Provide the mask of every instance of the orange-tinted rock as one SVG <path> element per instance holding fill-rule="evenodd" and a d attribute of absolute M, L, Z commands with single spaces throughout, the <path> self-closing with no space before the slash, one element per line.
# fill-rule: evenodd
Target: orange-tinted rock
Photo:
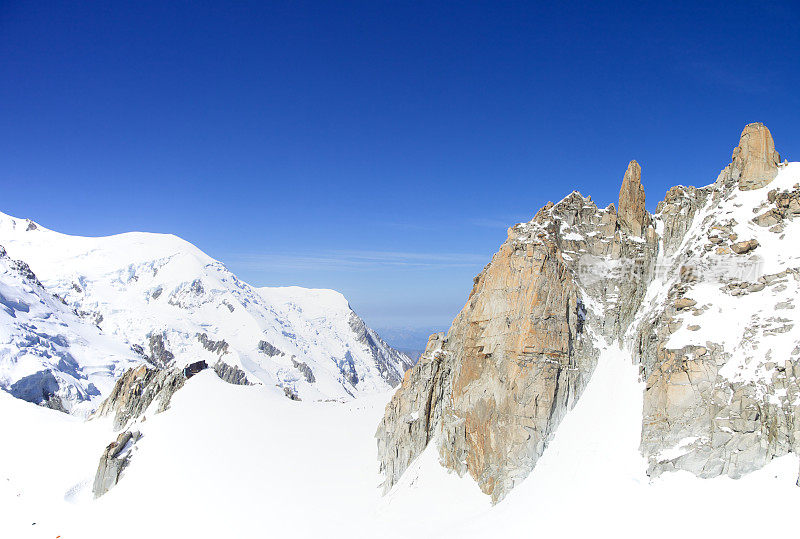
<path fill-rule="evenodd" d="M 645 205 L 645 193 L 644 188 L 641 182 L 641 168 L 637 161 L 631 160 L 625 173 L 619 195 L 619 207 L 618 216 L 620 225 L 624 230 L 637 236 L 641 236 L 645 228 L 650 222 L 649 215 L 646 210 Z"/>
<path fill-rule="evenodd" d="M 775 150 L 774 141 L 768 128 L 763 123 L 751 123 L 746 126 L 741 135 L 739 145 L 734 149 L 732 157 L 732 178 L 738 181 L 739 190 L 752 190 L 766 186 L 777 176 L 777 166 L 780 162 L 780 156 Z"/>

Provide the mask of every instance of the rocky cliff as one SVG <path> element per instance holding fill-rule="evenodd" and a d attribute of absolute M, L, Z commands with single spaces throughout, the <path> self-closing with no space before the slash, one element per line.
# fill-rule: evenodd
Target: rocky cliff
<path fill-rule="evenodd" d="M 140 431 L 127 431 L 119 433 L 117 439 L 108 445 L 101 456 L 93 484 L 92 491 L 96 498 L 105 494 L 118 483 L 123 472 L 130 462 L 133 450 L 141 435 Z"/>
<path fill-rule="evenodd" d="M 156 369 L 143 365 L 125 372 L 117 381 L 112 391 L 94 413 L 94 417 L 113 416 L 113 426 L 116 431 L 125 427 L 128 423 L 141 417 L 155 403 L 154 414 L 166 410 L 172 397 L 193 374 L 207 367 L 204 361 L 185 368 L 176 368 Z"/>
<path fill-rule="evenodd" d="M 621 227 L 635 235 L 640 236 L 642 232 L 650 222 L 650 218 L 645 206 L 645 193 L 644 188 L 641 182 L 641 167 L 637 161 L 632 160 L 629 164 L 624 176 L 619 195 L 619 204 L 618 221 Z"/>
<path fill-rule="evenodd" d="M 635 360 L 639 361 L 646 378 L 641 451 L 649 459 L 651 476 L 680 468 L 706 478 L 724 474 L 737 478 L 798 447 L 798 358 L 800 341 L 794 311 L 800 265 L 794 217 L 800 213 L 797 164 L 779 166 L 771 135 L 763 124 L 750 124 L 744 129 L 739 146 L 734 150 L 732 163 L 722 171 L 715 183 L 700 190 L 685 190 L 660 206 L 655 219 L 664 222 L 675 217 L 674 205 L 690 209 L 691 220 L 683 219 L 680 245 L 661 259 L 661 276 L 650 284 L 651 302 L 642 305 L 639 315 L 641 321 L 631 332 Z"/>
<path fill-rule="evenodd" d="M 774 141 L 768 129 L 762 123 L 753 123 L 747 125 L 742 132 L 739 145 L 735 149 L 732 156 L 731 171 L 730 171 L 732 179 L 738 181 L 739 190 L 748 190 L 759 189 L 770 183 L 777 175 L 777 166 L 780 162 L 780 156 L 775 150 Z"/>
<path fill-rule="evenodd" d="M 591 199 L 574 192 L 557 204 L 548 203 L 531 221 L 509 228 L 507 240 L 476 280 L 467 302 L 446 335 L 433 335 L 419 363 L 409 372 L 388 407 L 377 434 L 385 489 L 389 489 L 432 438 L 437 440 L 442 463 L 460 474 L 468 472 L 496 502 L 532 470 L 562 418 L 577 401 L 596 364 L 599 348 L 629 325 L 646 285 L 640 280 L 619 280 L 605 274 L 608 263 L 624 258 L 633 262 L 632 271 L 647 272 L 656 249 L 655 233 L 645 210 L 640 168 L 634 160 L 624 175 L 619 214 L 613 205 L 601 210 Z"/>
<path fill-rule="evenodd" d="M 624 175 L 617 207 L 598 208 L 591 199 L 574 192 L 557 204 L 549 203 L 529 222 L 510 227 L 505 243 L 475 280 L 466 304 L 446 334 L 432 335 L 418 364 L 408 371 L 389 404 L 376 434 L 385 490 L 390 489 L 416 457 L 432 442 L 436 443 L 442 465 L 462 475 L 468 472 L 495 503 L 531 472 L 561 420 L 579 398 L 593 371 L 601 350 L 611 345 L 627 347 L 646 381 L 641 452 L 649 459 L 651 475 L 670 469 L 686 469 L 704 477 L 725 473 L 736 477 L 797 446 L 794 422 L 798 392 L 795 363 L 800 347 L 791 317 L 800 261 L 791 254 L 793 233 L 787 226 L 796 214 L 800 167 L 780 164 L 770 133 L 761 123 L 746 126 L 731 161 L 714 184 L 701 188 L 674 186 L 652 215 L 646 210 L 641 166 L 632 160 Z M 736 325 L 722 329 L 717 321 L 735 311 Z"/>

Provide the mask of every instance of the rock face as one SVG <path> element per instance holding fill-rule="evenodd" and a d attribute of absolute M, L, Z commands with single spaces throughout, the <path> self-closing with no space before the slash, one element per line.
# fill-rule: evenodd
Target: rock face
<path fill-rule="evenodd" d="M 777 174 L 777 166 L 780 162 L 780 156 L 775 150 L 774 142 L 770 132 L 763 123 L 751 123 L 746 126 L 741 135 L 739 144 L 734 150 L 732 157 L 732 178 L 738 182 L 739 189 L 744 190 L 758 189 L 770 183 Z"/>
<path fill-rule="evenodd" d="M 373 362 L 381 378 L 393 388 L 401 381 L 401 373 L 410 368 L 413 364 L 408 357 L 394 349 L 381 339 L 375 331 L 367 327 L 363 320 L 354 313 L 349 316 L 348 324 L 355 335 L 357 341 L 367 347 Z M 396 368 L 399 364 L 400 369 Z"/>
<path fill-rule="evenodd" d="M 632 160 L 629 164 L 624 176 L 623 182 L 619 194 L 619 222 L 621 226 L 634 235 L 640 236 L 642 232 L 650 220 L 649 215 L 645 207 L 645 193 L 644 188 L 641 182 L 641 168 L 637 161 Z"/>
<path fill-rule="evenodd" d="M 280 356 L 285 354 L 270 343 L 266 341 L 262 340 L 258 344 L 258 350 L 263 353 L 270 357 Z"/>
<path fill-rule="evenodd" d="M 571 274 L 567 271 L 556 245 L 548 242 L 533 244 L 517 243 L 517 233 L 513 232 L 491 264 L 479 277 L 466 307 L 455 321 L 449 333 L 449 353 L 460 358 L 459 366 L 452 371 L 450 403 L 444 418 L 443 436 L 453 444 L 444 453 L 445 464 L 459 471 L 469 471 L 485 492 L 497 500 L 533 468 L 547 441 L 565 412 L 580 394 L 594 366 L 591 344 L 578 330 L 579 295 Z"/>
<path fill-rule="evenodd" d="M 101 404 L 94 415 L 98 417 L 114 415 L 113 423 L 115 430 L 121 429 L 131 421 L 142 416 L 152 403 L 157 403 L 155 413 L 159 413 L 167 409 L 173 394 L 183 386 L 187 379 L 206 367 L 205 362 L 199 362 L 184 368 L 156 369 L 143 365 L 128 371 L 118 380 L 110 394 Z"/>
<path fill-rule="evenodd" d="M 292 357 L 292 365 L 296 368 L 301 372 L 308 383 L 315 383 L 316 379 L 311 368 L 305 362 L 301 362 L 296 360 Z"/>
<path fill-rule="evenodd" d="M 150 354 L 148 358 L 152 363 L 161 367 L 167 367 L 173 363 L 174 355 L 167 348 L 164 334 L 159 333 L 150 335 L 148 345 L 149 343 Z"/>
<path fill-rule="evenodd" d="M 217 375 L 225 382 L 236 385 L 253 385 L 248 380 L 245 372 L 237 367 L 226 363 L 220 360 L 214 364 L 213 368 Z"/>
<path fill-rule="evenodd" d="M 632 261 L 626 272 L 647 271 L 656 249 L 656 239 L 648 216 L 642 217 L 643 195 L 639 197 L 640 169 L 632 162 L 625 177 L 620 207 L 626 209 L 626 225 L 613 206 L 602 209 L 576 191 L 557 204 L 548 203 L 530 222 L 510 227 L 507 240 L 476 280 L 467 302 L 446 335 L 432 335 L 423 356 L 408 373 L 388 406 L 376 436 L 387 491 L 432 439 L 437 441 L 442 464 L 460 474 L 469 473 L 496 502 L 531 472 L 563 417 L 575 405 L 596 364 L 601 339 L 624 331 L 634 314 L 647 285 L 635 279 L 622 279 L 591 272 L 623 257 Z M 593 297 L 614 294 L 621 300 L 599 304 Z"/>
<path fill-rule="evenodd" d="M 656 209 L 656 214 L 663 225 L 661 236 L 661 252 L 665 255 L 672 255 L 681 243 L 693 221 L 695 215 L 706 203 L 712 191 L 710 188 L 699 188 L 688 186 L 675 186 L 668 191 L 663 201 L 660 201 Z"/>
<path fill-rule="evenodd" d="M 198 333 L 197 338 L 198 340 L 206 350 L 221 356 L 227 354 L 229 350 L 229 346 L 227 342 L 223 340 L 216 341 L 209 338 L 206 333 Z"/>
<path fill-rule="evenodd" d="M 390 489 L 416 457 L 432 442 L 436 443 L 442 465 L 461 474 L 469 473 L 495 503 L 531 472 L 564 415 L 572 408 L 592 374 L 601 348 L 612 342 L 629 348 L 646 381 L 642 428 L 642 453 L 649 459 L 651 476 L 672 469 L 686 469 L 705 478 L 724 473 L 737 477 L 788 451 L 798 451 L 796 425 L 800 339 L 787 336 L 794 326 L 792 302 L 780 302 L 765 312 L 759 296 L 772 286 L 794 298 L 800 257 L 786 257 L 775 275 L 758 277 L 764 262 L 752 253 L 764 253 L 765 234 L 775 235 L 750 220 L 771 203 L 786 227 L 792 219 L 790 185 L 800 180 L 800 166 L 782 172 L 784 180 L 775 180 L 780 168 L 768 130 L 758 123 L 746 127 L 732 162 L 713 185 L 701 188 L 679 186 L 671 188 L 653 216 L 646 211 L 639 164 L 631 160 L 624 177 L 618 207 L 598 208 L 590 199 L 574 192 L 556 204 L 549 203 L 529 222 L 510 227 L 507 240 L 476 279 L 466 304 L 446 334 L 432 335 L 417 365 L 410 369 L 388 405 L 376 435 L 385 491 Z M 778 186 L 752 208 L 753 198 L 737 199 L 737 193 L 772 181 Z"/>
<path fill-rule="evenodd" d="M 95 498 L 102 496 L 117 484 L 123 471 L 129 464 L 133 447 L 142 435 L 137 431 L 126 431 L 119 434 L 116 440 L 107 446 L 100 459 L 93 485 L 93 491 Z"/>
<path fill-rule="evenodd" d="M 399 388 L 386 408 L 385 414 L 376 434 L 381 470 L 385 475 L 384 490 L 386 492 L 396 483 L 413 460 L 422 453 L 432 439 L 441 436 L 442 418 L 450 391 L 453 362 L 443 349 L 446 339 L 444 332 L 430 336 L 426 348 L 414 368 L 407 370 Z"/>
<path fill-rule="evenodd" d="M 641 450 L 649 463 L 648 473 L 653 476 L 672 470 L 685 470 L 704 478 L 725 475 L 736 478 L 763 466 L 775 457 L 799 450 L 798 363 L 800 348 L 796 331 L 798 320 L 791 309 L 783 310 L 782 298 L 797 296 L 800 259 L 793 248 L 781 241 L 784 230 L 792 231 L 794 215 L 788 211 L 800 172 L 795 164 L 777 166 L 774 161 L 758 159 L 759 167 L 747 165 L 753 154 L 769 156 L 773 145 L 767 129 L 758 123 L 746 127 L 732 164 L 723 170 L 716 183 L 706 188 L 705 200 L 695 211 L 669 263 L 662 268 L 662 279 L 649 285 L 653 302 L 641 306 L 638 325 L 632 330 L 634 358 L 640 363 L 646 382 L 644 401 Z M 752 215 L 774 215 L 774 222 Z M 755 169 L 770 172 L 765 176 L 754 173 Z M 754 146 L 768 151 L 754 151 Z"/>

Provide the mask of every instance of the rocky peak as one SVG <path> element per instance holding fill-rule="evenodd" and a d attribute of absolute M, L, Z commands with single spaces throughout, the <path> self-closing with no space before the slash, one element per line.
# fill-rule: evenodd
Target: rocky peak
<path fill-rule="evenodd" d="M 765 464 L 773 457 L 800 450 L 796 403 L 800 401 L 800 339 L 785 337 L 794 326 L 789 299 L 765 308 L 770 299 L 756 296 L 774 283 L 774 294 L 794 290 L 800 280 L 797 257 L 785 260 L 777 272 L 754 280 L 745 271 L 758 263 L 758 253 L 775 246 L 800 212 L 800 165 L 783 166 L 772 192 L 738 195 L 737 184 L 743 176 L 749 189 L 758 165 L 778 167 L 768 130 L 757 124 L 746 127 L 739 148 L 715 184 L 703 187 L 673 186 L 652 216 L 646 210 L 639 163 L 631 161 L 624 176 L 617 213 L 612 204 L 603 210 L 575 191 L 556 204 L 548 202 L 531 221 L 510 227 L 506 241 L 476 279 L 465 305 L 446 334 L 432 335 L 418 364 L 408 371 L 386 410 L 376 435 L 385 490 L 391 489 L 409 465 L 433 441 L 437 446 L 441 463 L 461 475 L 468 473 L 495 503 L 531 472 L 559 425 L 581 395 L 604 348 L 613 343 L 627 347 L 647 384 L 644 395 L 641 453 L 649 460 L 649 475 L 682 468 L 705 478 L 723 474 L 738 477 Z M 741 320 L 729 327 L 720 320 L 720 313 Z M 696 275 L 710 267 L 703 282 Z M 756 368 L 751 379 L 738 379 Z M 734 276 L 714 276 L 723 269 Z"/>
<path fill-rule="evenodd" d="M 631 160 L 625 173 L 619 196 L 619 210 L 618 214 L 621 227 L 628 232 L 637 236 L 641 236 L 643 231 L 649 223 L 649 217 L 645 208 L 645 193 L 644 188 L 641 182 L 641 168 L 636 160 Z"/>
<path fill-rule="evenodd" d="M 733 151 L 732 160 L 732 178 L 738 181 L 739 190 L 751 190 L 763 187 L 771 182 L 777 174 L 777 166 L 780 161 L 780 156 L 775 150 L 773 138 L 768 128 L 763 123 L 751 123 L 746 126 L 742 132 L 739 144 Z"/>
<path fill-rule="evenodd" d="M 619 217 L 613 204 L 603 209 L 575 190 L 557 203 L 548 202 L 530 222 L 518 224 L 508 229 L 508 239 L 476 279 L 466 304 L 446 335 L 432 335 L 418 364 L 407 373 L 400 388 L 391 401 L 376 435 L 386 491 L 393 486 L 410 463 L 436 438 L 441 463 L 461 475 L 468 473 L 496 503 L 533 469 L 563 417 L 579 398 L 596 364 L 601 336 L 614 340 L 630 324 L 646 288 L 646 280 L 592 275 L 591 266 L 617 267 L 621 261 L 634 261 L 636 270 L 648 275 L 658 244 L 649 214 L 645 211 L 640 167 L 634 160 L 629 167 L 621 199 L 626 218 L 623 234 L 618 228 Z"/>

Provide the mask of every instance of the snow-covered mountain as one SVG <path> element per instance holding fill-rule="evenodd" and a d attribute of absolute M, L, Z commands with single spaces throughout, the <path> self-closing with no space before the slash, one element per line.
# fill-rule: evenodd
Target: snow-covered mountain
<path fill-rule="evenodd" d="M 7 351 L 0 359 L 3 388 L 35 401 L 43 400 L 31 388 L 31 380 L 37 379 L 47 397 L 57 395 L 68 410 L 85 401 L 82 411 L 95 406 L 121 371 L 136 363 L 146 362 L 156 367 L 181 366 L 204 360 L 210 365 L 220 362 L 244 370 L 250 383 L 262 383 L 286 395 L 304 400 L 345 399 L 395 386 L 411 363 L 407 357 L 391 348 L 351 310 L 345 298 L 336 291 L 297 288 L 255 288 L 237 278 L 224 265 L 173 234 L 130 233 L 98 238 L 70 236 L 51 231 L 29 220 L 0 214 L 0 243 L 12 258 L 24 261 L 41 281 L 41 285 L 14 274 L 12 261 L 4 258 L 4 299 L 7 337 L 2 342 Z M 36 298 L 19 299 L 21 294 L 42 296 L 35 311 L 19 313 L 14 301 L 32 304 Z M 56 352 L 36 352 L 42 341 L 52 348 L 68 350 L 60 362 Z M 26 320 L 36 314 L 38 326 Z M 36 331 L 38 341 L 28 335 Z"/>
<path fill-rule="evenodd" d="M 93 401 L 110 391 L 115 379 L 127 369 L 142 361 L 124 343 L 106 335 L 97 327 L 79 316 L 59 298 L 54 296 L 44 288 L 26 263 L 9 258 L 4 248 L 0 247 L 0 386 L 14 396 L 31 402 L 44 403 L 53 408 L 80 414 L 89 413 Z"/>

